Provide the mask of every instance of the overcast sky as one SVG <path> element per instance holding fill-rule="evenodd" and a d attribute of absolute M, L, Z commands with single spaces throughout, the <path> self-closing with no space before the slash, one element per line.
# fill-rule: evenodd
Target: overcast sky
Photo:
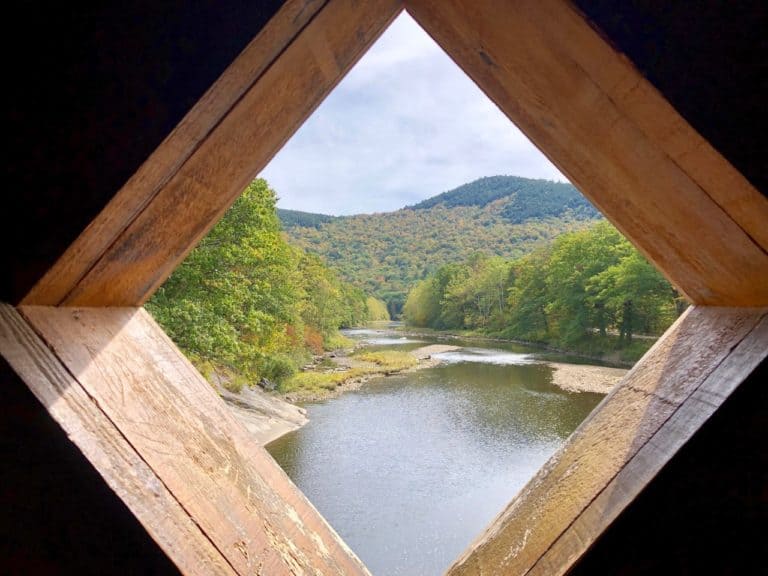
<path fill-rule="evenodd" d="M 334 215 L 391 211 L 451 189 L 480 177 L 502 174 L 559 180 L 566 179 L 496 107 L 407 14 L 403 13 L 391 26 L 261 173 L 278 193 L 280 207 Z"/>

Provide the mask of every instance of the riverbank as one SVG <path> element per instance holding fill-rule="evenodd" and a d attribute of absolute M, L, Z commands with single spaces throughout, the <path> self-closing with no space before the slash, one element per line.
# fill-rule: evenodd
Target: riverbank
<path fill-rule="evenodd" d="M 384 353 L 353 355 L 354 349 L 338 350 L 319 358 L 317 364 L 304 373 L 308 375 L 317 374 L 334 374 L 336 378 L 326 379 L 326 382 L 338 382 L 332 386 L 300 390 L 283 394 L 265 391 L 258 387 L 245 386 L 237 392 L 225 389 L 220 381 L 213 384 L 233 414 L 244 426 L 258 443 L 263 446 L 303 426 L 309 421 L 304 408 L 297 406 L 294 402 L 320 401 L 336 397 L 346 392 L 358 389 L 372 377 L 402 373 L 435 366 L 440 362 L 432 355 L 454 350 L 459 347 L 450 345 L 429 345 L 405 354 L 413 360 L 406 362 L 390 358 Z M 325 372 L 312 372 L 313 368 Z"/>
<path fill-rule="evenodd" d="M 236 416 L 260 445 L 265 445 L 289 432 L 298 429 L 308 422 L 305 409 L 294 403 L 324 401 L 358 389 L 374 377 L 406 373 L 434 367 L 444 362 L 438 356 L 443 353 L 459 350 L 461 346 L 446 344 L 430 344 L 408 352 L 388 351 L 366 352 L 363 344 L 353 348 L 334 351 L 317 358 L 315 362 L 298 375 L 297 388 L 281 393 L 268 393 L 257 387 L 244 387 L 240 392 L 233 392 L 219 386 L 219 393 Z M 587 392 L 607 394 L 629 370 L 622 368 L 543 361 L 542 363 L 552 367 L 552 383 L 569 392 Z"/>
<path fill-rule="evenodd" d="M 295 388 L 284 392 L 282 397 L 289 402 L 303 402 L 324 401 L 358 389 L 373 377 L 399 374 L 437 366 L 443 361 L 436 356 L 442 353 L 460 350 L 461 346 L 445 344 L 432 344 L 407 352 L 384 351 L 359 354 L 359 348 L 340 350 L 327 354 L 317 363 L 298 376 L 299 380 Z M 568 392 L 586 392 L 606 394 L 621 380 L 631 366 L 625 367 L 588 365 L 542 360 L 542 364 L 553 367 L 552 380 L 553 384 Z M 510 342 L 506 340 L 476 337 L 476 341 Z M 408 332 L 408 336 L 416 337 L 420 334 Z M 434 338 L 434 335 L 421 334 Z M 460 339 L 457 335 L 451 338 Z"/>
<path fill-rule="evenodd" d="M 263 446 L 284 435 L 301 427 L 309 421 L 304 408 L 297 406 L 274 394 L 266 392 L 257 387 L 246 387 L 238 392 L 231 392 L 221 387 L 218 388 L 218 392 L 234 415 L 244 426 L 258 443 Z"/>
<path fill-rule="evenodd" d="M 295 376 L 284 385 L 282 397 L 289 402 L 304 402 L 321 401 L 334 398 L 344 393 L 358 389 L 373 377 L 394 375 L 436 366 L 439 362 L 434 355 L 455 350 L 460 347 L 453 345 L 436 345 L 432 344 L 408 352 L 394 351 L 360 352 L 364 345 L 349 349 L 345 349 L 327 353 L 301 373 Z"/>
<path fill-rule="evenodd" d="M 554 369 L 552 377 L 554 384 L 564 390 L 571 392 L 590 392 L 602 394 L 608 394 L 629 370 L 624 368 L 550 362 L 546 363 Z"/>
<path fill-rule="evenodd" d="M 622 350 L 618 350 L 598 355 L 586 353 L 580 350 L 564 348 L 541 342 L 484 335 L 473 332 L 456 332 L 441 331 L 429 329 L 418 331 L 404 327 L 392 331 L 392 333 L 417 338 L 427 338 L 450 341 L 455 340 L 517 344 L 532 347 L 551 352 L 599 362 L 618 368 L 631 368 L 654 343 L 656 338 L 644 336 L 636 342 L 639 346 L 632 359 L 621 358 Z"/>
<path fill-rule="evenodd" d="M 531 342 L 475 335 L 460 335 L 448 333 L 432 332 L 424 333 L 407 330 L 398 330 L 396 334 L 404 334 L 410 337 L 427 337 L 437 339 L 458 340 L 520 344 L 587 359 L 600 361 L 614 366 L 599 366 L 547 361 L 542 362 L 553 368 L 553 384 L 569 392 L 589 392 L 601 394 L 607 394 L 624 376 L 635 363 L 623 362 L 615 358 L 597 357 L 581 354 L 566 350 Z"/>

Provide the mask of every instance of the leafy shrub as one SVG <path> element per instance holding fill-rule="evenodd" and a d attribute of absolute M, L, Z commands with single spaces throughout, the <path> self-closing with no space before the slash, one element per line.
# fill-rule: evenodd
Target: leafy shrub
<path fill-rule="evenodd" d="M 308 349 L 314 354 L 321 354 L 324 350 L 322 333 L 308 326 L 304 330 L 304 342 Z"/>
<path fill-rule="evenodd" d="M 348 348 L 352 348 L 355 344 L 354 340 L 348 338 L 341 334 L 337 332 L 326 337 L 324 343 L 326 350 L 336 350 Z"/>
<path fill-rule="evenodd" d="M 279 384 L 296 373 L 297 367 L 295 363 L 290 357 L 283 355 L 277 355 L 266 358 L 262 365 L 260 370 L 261 376 L 271 381 Z"/>
<path fill-rule="evenodd" d="M 247 383 L 247 379 L 239 375 L 234 374 L 230 374 L 222 379 L 221 383 L 224 388 L 230 392 L 234 393 L 239 394 L 246 385 Z"/>

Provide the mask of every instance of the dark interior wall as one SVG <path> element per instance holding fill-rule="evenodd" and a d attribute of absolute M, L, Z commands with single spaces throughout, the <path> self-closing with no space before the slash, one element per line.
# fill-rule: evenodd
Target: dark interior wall
<path fill-rule="evenodd" d="M 664 575 L 741 575 L 764 573 L 768 562 L 768 548 L 765 541 L 768 530 L 768 448 L 766 444 L 765 428 L 768 416 L 768 360 L 764 362 L 734 393 L 723 406 L 694 436 L 641 494 L 606 531 L 568 576 L 614 575 L 619 576 Z"/>
<path fill-rule="evenodd" d="M 9 131 L 3 216 L 6 240 L 3 252 L 0 300 L 15 302 L 24 294 L 116 192 L 279 7 L 283 0 L 112 1 L 106 2 L 48 3 L 40 2 L 19 3 L 4 13 L 6 123 Z M 768 193 L 768 175 L 764 167 L 768 151 L 760 117 L 768 97 L 768 4 L 762 0 L 661 2 L 654 0 L 574 0 L 606 38 L 629 57 L 703 136 L 724 154 L 762 193 Z"/>
<path fill-rule="evenodd" d="M 4 15 L 7 146 L 3 229 L 5 233 L 0 300 L 15 301 L 23 295 L 133 173 L 283 2 L 275 0 L 144 1 L 131 2 L 23 3 Z M 762 535 L 768 522 L 768 453 L 763 442 L 768 403 L 765 362 L 594 546 L 572 574 L 619 574 L 752 573 L 749 562 L 767 563 Z M 123 505 L 3 361 L 0 369 L 0 451 L 7 462 L 0 469 L 0 574 L 169 574 L 177 572 Z M 761 111 L 768 101 L 768 4 L 761 0 L 685 2 L 574 0 L 604 35 L 633 61 L 641 71 L 699 131 L 761 190 L 768 193 L 767 154 Z"/>
<path fill-rule="evenodd" d="M 3 216 L 7 238 L 3 250 L 1 300 L 14 302 L 20 299 L 151 153 L 282 4 L 282 0 L 196 0 L 127 0 L 104 2 L 26 2 L 4 12 L 6 122 L 9 132 Z"/>
<path fill-rule="evenodd" d="M 179 572 L 82 454 L 70 441 L 42 406 L 4 360 L 0 357 L 0 451 L 4 461 L 0 469 L 0 575 L 97 575 L 114 574 L 143 576 L 178 575 Z"/>
<path fill-rule="evenodd" d="M 764 135 L 765 111 L 768 93 L 768 3 L 764 0 L 689 0 L 679 1 L 639 0 L 573 0 L 601 33 L 619 50 L 628 56 L 639 70 L 673 105 L 690 124 L 716 148 L 764 194 L 768 195 L 768 172 L 765 159 L 768 155 L 768 138 Z"/>

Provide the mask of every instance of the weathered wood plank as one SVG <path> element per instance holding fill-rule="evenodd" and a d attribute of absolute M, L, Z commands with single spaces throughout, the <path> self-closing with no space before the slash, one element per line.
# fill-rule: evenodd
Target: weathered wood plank
<path fill-rule="evenodd" d="M 401 10 L 401 0 L 330 0 L 313 18 L 201 142 L 142 210 L 119 235 L 77 285 L 62 301 L 71 306 L 113 306 L 142 304 L 222 215 L 255 175 L 273 156 Z M 25 303 L 40 301 L 30 297 Z"/>
<path fill-rule="evenodd" d="M 768 306 L 767 200 L 693 130 L 627 60 L 599 36 L 566 0 L 526 0 L 509 4 L 495 0 L 406 0 L 407 10 L 485 92 L 633 243 L 649 257 L 694 303 L 725 306 Z"/>
<path fill-rule="evenodd" d="M 486 574 L 527 574 L 573 525 L 575 532 L 570 534 L 577 542 L 582 536 L 581 525 L 576 523 L 602 493 L 607 499 L 625 489 L 627 498 L 641 486 L 616 484 L 611 491 L 605 491 L 624 469 L 643 451 L 633 466 L 640 466 L 651 453 L 660 458 L 653 464 L 659 468 L 674 454 L 672 444 L 654 453 L 649 443 L 701 386 L 709 381 L 720 382 L 722 377 L 717 371 L 737 345 L 746 339 L 765 314 L 766 310 L 714 308 L 692 308 L 680 318 L 589 417 L 473 545 L 448 572 L 451 576 Z M 568 564 L 555 561 L 545 566 L 556 571 L 567 569 Z M 562 546 L 575 546 L 574 540 L 565 539 Z M 764 332 L 758 330 L 753 337 L 764 340 Z M 589 538 L 584 537 L 583 545 L 588 546 Z M 602 528 L 595 525 L 596 534 Z"/>
<path fill-rule="evenodd" d="M 212 389 L 143 309 L 125 308 L 97 309 L 22 307 L 22 313 L 112 422 L 237 571 L 242 574 L 367 574 L 366 570 L 266 452 L 254 442 Z"/>
<path fill-rule="evenodd" d="M 126 183 L 97 217 L 82 233 L 54 265 L 23 299 L 23 304 L 59 305 L 108 248 L 150 202 L 243 95 L 261 76 L 325 4 L 328 0 L 288 0 L 265 26 L 139 169 Z"/>
<path fill-rule="evenodd" d="M 235 575 L 234 570 L 141 457 L 98 406 L 15 310 L 7 304 L 0 304 L 0 352 L 81 452 L 86 456 L 113 491 L 119 496 L 145 528 L 150 535 L 185 575 Z"/>
<path fill-rule="evenodd" d="M 647 81 L 624 55 L 614 50 L 606 51 L 606 44 L 602 37 L 588 30 L 584 24 L 584 17 L 575 9 L 563 8 L 562 2 L 542 2 L 532 6 L 538 22 L 557 21 L 558 35 L 564 46 L 579 47 L 568 51 L 571 57 L 637 126 L 720 206 L 743 229 L 766 251 L 768 251 L 768 227 L 765 223 L 768 216 L 768 200 L 725 158 L 686 121 L 651 83 Z"/>
<path fill-rule="evenodd" d="M 660 471 L 665 464 L 681 449 L 768 354 L 768 316 L 764 316 L 761 321 L 734 350 L 705 380 L 637 453 L 542 557 L 536 563 L 528 574 L 546 576 L 564 574 L 587 550 L 598 539 L 600 535 L 642 491 Z"/>

